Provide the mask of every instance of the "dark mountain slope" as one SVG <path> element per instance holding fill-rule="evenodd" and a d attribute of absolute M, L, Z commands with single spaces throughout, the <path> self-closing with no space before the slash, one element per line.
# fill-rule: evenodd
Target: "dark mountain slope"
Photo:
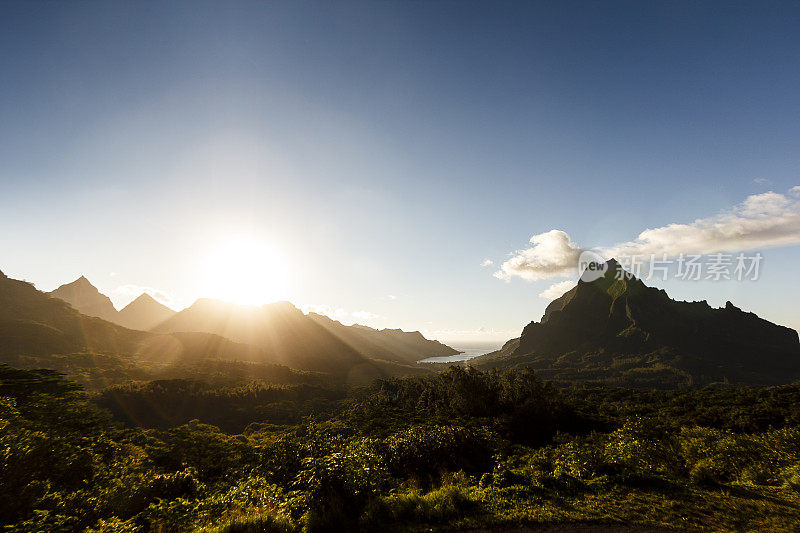
<path fill-rule="evenodd" d="M 362 355 L 354 348 L 305 315 L 290 303 L 282 302 L 257 307 L 236 305 L 214 300 L 202 299 L 151 330 L 160 333 L 191 332 L 207 332 L 263 349 L 273 363 L 283 364 L 300 369 L 334 373 L 379 374 L 374 363 Z"/>
<path fill-rule="evenodd" d="M 69 354 L 101 354 L 124 357 L 132 361 L 145 360 L 163 363 L 194 361 L 210 358 L 250 361 L 262 361 L 268 357 L 262 349 L 233 342 L 218 336 L 205 333 L 189 333 L 178 335 L 162 335 L 133 330 L 93 317 L 81 314 L 65 302 L 37 290 L 32 284 L 8 278 L 0 272 L 0 355 L 7 361 L 17 361 L 21 357 L 35 360 L 37 356 L 47 356 Z"/>
<path fill-rule="evenodd" d="M 81 314 L 66 302 L 58 298 L 53 298 L 35 289 L 32 284 L 8 278 L 0 273 L 0 354 L 10 354 L 43 355 L 89 351 L 113 353 L 135 353 L 139 344 L 148 334 L 130 330 L 100 319 Z"/>
<path fill-rule="evenodd" d="M 456 355 L 458 351 L 437 341 L 426 339 L 419 331 L 405 332 L 399 329 L 387 329 L 379 330 L 357 324 L 350 326 L 346 326 L 324 315 L 309 313 L 308 318 L 320 325 L 335 336 L 354 348 L 361 354 L 371 358 L 410 364 L 415 363 L 419 360 L 429 357 Z"/>
<path fill-rule="evenodd" d="M 147 366 L 149 372 L 166 372 L 165 365 L 171 368 L 190 365 L 202 373 L 204 366 L 219 361 L 237 361 L 264 366 L 266 373 L 273 372 L 264 365 L 330 373 L 332 379 L 353 382 L 364 382 L 379 377 L 420 374 L 428 371 L 413 366 L 368 359 L 309 319 L 290 304 L 284 303 L 258 308 L 246 308 L 209 301 L 200 301 L 188 309 L 171 317 L 154 332 L 137 331 L 80 313 L 65 302 L 39 291 L 30 283 L 10 279 L 0 273 L 0 361 L 27 368 L 47 367 L 57 361 L 59 367 L 83 369 L 93 375 L 92 379 L 102 381 L 108 373 L 91 367 L 92 355 L 103 355 L 104 365 L 114 374 L 114 382 L 120 382 L 128 370 Z M 142 373 L 130 373 L 133 380 Z"/>
<path fill-rule="evenodd" d="M 725 380 L 738 383 L 766 384 L 785 383 L 800 377 L 800 345 L 796 331 L 764 320 L 751 313 L 743 312 L 729 302 L 721 309 L 714 309 L 705 302 L 681 302 L 670 299 L 665 291 L 650 287 L 621 269 L 615 260 L 611 260 L 606 275 L 592 282 L 582 282 L 548 306 L 540 322 L 532 322 L 524 328 L 518 345 L 473 360 L 473 364 L 480 366 L 531 366 L 547 377 L 566 380 L 593 381 L 653 386 L 697 385 Z"/>

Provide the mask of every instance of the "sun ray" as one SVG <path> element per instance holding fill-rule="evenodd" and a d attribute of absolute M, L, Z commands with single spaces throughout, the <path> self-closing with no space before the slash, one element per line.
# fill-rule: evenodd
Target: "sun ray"
<path fill-rule="evenodd" d="M 248 236 L 236 236 L 225 241 L 206 257 L 202 265 L 202 284 L 204 296 L 223 300 L 240 305 L 259 305 L 288 298 L 290 271 L 286 262 L 280 254 L 266 242 Z"/>

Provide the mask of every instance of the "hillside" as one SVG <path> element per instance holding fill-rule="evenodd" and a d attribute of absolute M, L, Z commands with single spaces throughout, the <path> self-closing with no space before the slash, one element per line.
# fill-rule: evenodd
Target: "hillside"
<path fill-rule="evenodd" d="M 727 303 L 724 308 L 714 309 L 705 302 L 681 302 L 670 299 L 665 291 L 649 287 L 628 273 L 620 277 L 621 267 L 612 258 L 605 276 L 591 282 L 579 281 L 578 285 L 548 305 L 541 320 L 525 326 L 516 347 L 512 341 L 499 351 L 474 359 L 471 364 L 481 367 L 511 367 L 530 366 L 546 377 L 559 380 L 620 383 L 644 386 L 700 385 L 715 382 L 728 382 L 746 384 L 768 384 L 787 383 L 800 376 L 800 345 L 796 331 L 769 322 Z"/>
<path fill-rule="evenodd" d="M 298 309 L 288 302 L 281 302 L 260 306 L 242 306 L 209 299 L 201 299 L 151 330 L 158 333 L 201 332 L 213 333 L 263 350 L 270 362 L 289 366 L 293 368 L 346 375 L 348 380 L 361 380 L 368 377 L 423 372 L 419 369 L 385 364 L 370 359 L 319 324 L 307 317 Z"/>
<path fill-rule="evenodd" d="M 397 329 L 385 329 L 379 330 L 357 324 L 346 326 L 324 315 L 309 312 L 308 317 L 334 335 L 355 349 L 361 354 L 371 358 L 410 364 L 429 357 L 456 355 L 458 351 L 435 340 L 426 339 L 419 331 L 407 332 Z"/>

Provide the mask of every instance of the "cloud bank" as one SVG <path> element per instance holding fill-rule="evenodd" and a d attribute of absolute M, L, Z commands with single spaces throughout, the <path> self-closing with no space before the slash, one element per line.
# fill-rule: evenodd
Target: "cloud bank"
<path fill-rule="evenodd" d="M 785 194 L 769 192 L 749 196 L 739 205 L 713 216 L 696 220 L 688 224 L 675 223 L 641 232 L 635 239 L 610 246 L 592 249 L 607 258 L 639 256 L 642 261 L 651 255 L 673 257 L 683 254 L 710 254 L 720 252 L 739 252 L 800 244 L 800 186 L 795 186 Z M 532 281 L 557 277 L 569 277 L 577 275 L 578 257 L 583 250 L 565 231 L 554 230 L 531 237 L 530 242 L 533 246 L 513 252 L 493 275 L 507 281 L 514 277 Z"/>

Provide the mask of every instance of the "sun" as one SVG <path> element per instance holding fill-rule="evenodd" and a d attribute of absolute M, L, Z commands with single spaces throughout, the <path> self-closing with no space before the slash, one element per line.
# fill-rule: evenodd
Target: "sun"
<path fill-rule="evenodd" d="M 254 238 L 237 236 L 226 240 L 208 255 L 203 262 L 202 291 L 205 296 L 242 305 L 260 305 L 288 298 L 290 275 L 290 269 L 282 257 L 267 243 Z"/>

